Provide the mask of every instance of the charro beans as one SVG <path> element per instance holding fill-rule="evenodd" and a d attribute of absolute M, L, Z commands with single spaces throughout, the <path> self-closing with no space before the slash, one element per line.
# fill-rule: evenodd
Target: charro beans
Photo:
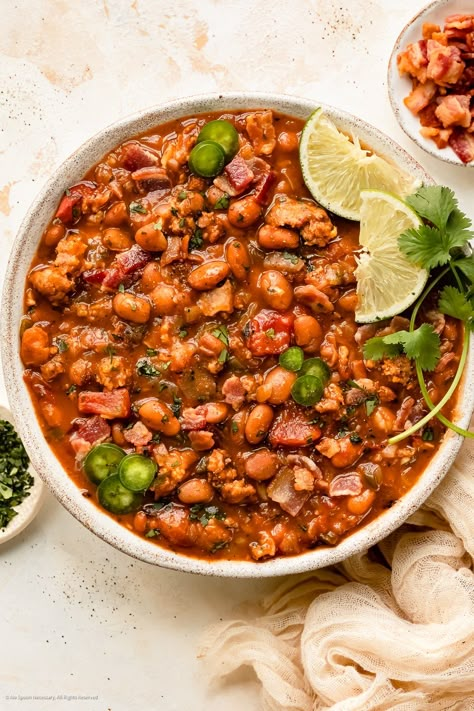
<path fill-rule="evenodd" d="M 130 235 L 124 230 L 114 227 L 110 227 L 103 231 L 102 241 L 105 247 L 112 251 L 124 251 L 131 248 L 133 244 L 133 241 Z"/>
<path fill-rule="evenodd" d="M 135 241 L 145 250 L 153 252 L 163 252 L 167 246 L 167 240 L 157 223 L 150 223 L 138 229 L 135 234 Z"/>
<path fill-rule="evenodd" d="M 113 307 L 114 311 L 119 317 L 134 323 L 144 324 L 149 320 L 151 313 L 151 307 L 150 302 L 146 299 L 129 292 L 117 293 L 113 299 Z"/>
<path fill-rule="evenodd" d="M 273 420 L 274 415 L 273 410 L 269 405 L 263 404 L 257 404 L 251 411 L 248 416 L 245 426 L 245 437 L 250 444 L 257 444 L 263 440 L 266 436 Z"/>
<path fill-rule="evenodd" d="M 226 250 L 226 259 L 229 265 L 231 271 L 235 278 L 240 281 L 244 281 L 248 279 L 251 263 L 249 254 L 247 248 L 242 241 L 234 239 L 228 243 Z"/>
<path fill-rule="evenodd" d="M 160 432 L 166 436 L 175 436 L 180 430 L 180 423 L 168 405 L 157 399 L 151 399 L 141 405 L 138 411 L 139 417 L 148 428 Z"/>
<path fill-rule="evenodd" d="M 252 196 L 248 196 L 236 201 L 235 201 L 229 206 L 228 213 L 229 222 L 234 226 L 243 229 L 248 228 L 258 220 L 262 213 L 262 209 Z"/>
<path fill-rule="evenodd" d="M 248 456 L 245 461 L 245 472 L 248 477 L 259 481 L 263 481 L 269 479 L 275 475 L 278 469 L 279 463 L 278 456 L 267 448 L 261 448 Z"/>
<path fill-rule="evenodd" d="M 198 478 L 192 478 L 181 484 L 178 490 L 178 497 L 182 503 L 193 505 L 196 504 L 209 502 L 213 497 L 214 490 L 207 480 Z"/>
<path fill-rule="evenodd" d="M 212 289 L 228 276 L 230 272 L 229 264 L 225 261 L 219 260 L 213 260 L 211 261 L 205 262 L 189 273 L 188 280 L 189 285 L 194 289 L 203 291 Z"/>
<path fill-rule="evenodd" d="M 115 203 L 109 208 L 104 217 L 104 224 L 108 227 L 118 227 L 127 222 L 128 220 L 128 213 L 126 204 L 122 201 Z"/>
<path fill-rule="evenodd" d="M 295 372 L 291 372 L 280 366 L 276 366 L 266 374 L 264 382 L 264 387 L 267 386 L 270 388 L 270 394 L 266 401 L 273 405 L 279 405 L 289 400 L 291 393 L 291 389 L 298 376 Z"/>
<path fill-rule="evenodd" d="M 163 316 L 172 314 L 176 311 L 177 305 L 176 301 L 177 293 L 175 287 L 165 284 L 160 284 L 150 292 L 149 297 L 153 306 L 153 311 L 156 315 Z"/>
<path fill-rule="evenodd" d="M 295 231 L 290 229 L 268 225 L 263 225 L 259 231 L 257 237 L 259 245 L 265 249 L 277 250 L 292 249 L 298 248 L 300 239 L 298 233 Z"/>
<path fill-rule="evenodd" d="M 258 280 L 258 285 L 261 291 L 262 296 L 268 306 L 274 309 L 284 311 L 290 307 L 293 297 L 293 291 L 290 283 L 281 272 L 274 270 L 263 271 Z"/>
<path fill-rule="evenodd" d="M 295 343 L 309 353 L 314 353 L 319 351 L 323 338 L 323 333 L 320 325 L 315 317 L 308 315 L 301 315 L 296 318 L 294 322 Z"/>

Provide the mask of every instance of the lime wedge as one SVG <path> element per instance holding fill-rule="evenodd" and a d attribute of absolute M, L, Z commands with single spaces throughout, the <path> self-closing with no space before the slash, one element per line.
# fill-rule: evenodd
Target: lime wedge
<path fill-rule="evenodd" d="M 363 248 L 357 257 L 358 266 L 356 270 L 358 303 L 355 315 L 356 321 L 364 323 L 389 318 L 404 311 L 417 299 L 423 289 L 428 277 L 428 272 L 408 261 L 398 247 L 398 238 L 406 229 L 419 227 L 421 221 L 415 212 L 405 203 L 397 197 L 386 192 L 374 190 L 366 190 L 361 193 L 360 243 Z"/>
<path fill-rule="evenodd" d="M 381 157 L 362 148 L 356 136 L 351 140 L 335 126 L 319 107 L 313 113 L 307 121 L 303 130 L 300 143 L 300 162 L 304 181 L 315 200 L 328 210 L 347 219 L 360 221 L 361 191 L 367 189 L 385 190 L 404 197 L 416 191 L 421 182 Z"/>

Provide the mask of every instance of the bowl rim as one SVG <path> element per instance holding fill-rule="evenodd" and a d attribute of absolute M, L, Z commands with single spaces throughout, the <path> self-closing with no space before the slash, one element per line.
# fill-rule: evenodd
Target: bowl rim
<path fill-rule="evenodd" d="M 58 167 L 42 188 L 26 214 L 15 239 L 8 262 L 2 298 L 1 351 L 7 393 L 17 428 L 35 468 L 58 500 L 76 519 L 102 539 L 132 557 L 163 567 L 186 572 L 225 577 L 258 578 L 305 572 L 339 562 L 374 545 L 396 529 L 422 504 L 448 471 L 464 439 L 450 430 L 445 435 L 438 451 L 413 487 L 393 506 L 367 525 L 350 535 L 334 548 L 318 548 L 296 556 L 285 556 L 260 563 L 247 561 L 221 559 L 209 561 L 174 552 L 136 535 L 85 498 L 54 455 L 41 431 L 32 402 L 22 377 L 23 368 L 19 355 L 19 319 L 22 313 L 24 281 L 44 228 L 49 221 L 65 186 L 82 178 L 88 168 L 119 143 L 165 121 L 210 111 L 247 110 L 266 107 L 301 118 L 308 117 L 318 105 L 345 131 L 353 131 L 375 150 L 393 162 L 397 162 L 429 184 L 435 182 L 416 160 L 390 138 L 364 120 L 322 102 L 295 96 L 263 92 L 225 92 L 196 95 L 172 101 L 137 112 L 102 129 L 84 143 Z M 470 349 L 458 397 L 456 422 L 461 426 L 467 426 L 474 406 L 474 378 L 474 348 Z"/>
<path fill-rule="evenodd" d="M 417 121 L 415 129 L 411 121 L 412 115 L 407 107 L 397 99 L 396 90 L 404 81 L 410 82 L 408 78 L 399 76 L 397 65 L 397 55 L 406 43 L 405 37 L 410 31 L 415 23 L 421 23 L 429 18 L 430 14 L 444 6 L 448 6 L 454 0 L 435 0 L 423 8 L 407 22 L 397 37 L 391 53 L 387 68 L 387 90 L 391 106 L 398 123 L 406 135 L 428 154 L 448 164 L 465 168 L 474 168 L 474 161 L 465 164 L 448 145 L 445 149 L 439 149 L 433 141 L 422 136 L 419 131 L 420 125 L 419 120 L 413 117 Z M 407 83 L 407 93 L 410 91 Z"/>

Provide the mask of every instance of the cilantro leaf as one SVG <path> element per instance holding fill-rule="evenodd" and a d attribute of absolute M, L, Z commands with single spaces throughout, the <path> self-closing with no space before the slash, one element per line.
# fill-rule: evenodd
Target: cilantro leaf
<path fill-rule="evenodd" d="M 471 304 L 462 292 L 455 287 L 451 286 L 446 286 L 441 293 L 438 305 L 439 310 L 443 313 L 466 322 L 474 317 L 474 310 Z"/>
<path fill-rule="evenodd" d="M 474 255 L 460 259 L 454 262 L 453 265 L 461 270 L 463 273 L 471 283 L 474 283 Z"/>
<path fill-rule="evenodd" d="M 387 344 L 384 337 L 374 337 L 367 340 L 363 347 L 363 355 L 366 360 L 380 360 L 387 357 L 392 358 L 402 353 L 402 346 L 395 344 Z"/>
<path fill-rule="evenodd" d="M 461 247 L 465 244 L 466 238 L 462 233 L 442 233 L 438 228 L 423 225 L 416 229 L 412 228 L 407 230 L 399 237 L 398 242 L 400 249 L 410 261 L 428 270 L 440 265 L 446 264 L 451 259 L 450 250 L 456 247 Z"/>
<path fill-rule="evenodd" d="M 440 340 L 439 336 L 434 330 L 432 325 L 425 323 L 418 328 L 411 332 L 404 330 L 383 337 L 384 342 L 390 344 L 402 344 L 405 353 L 409 358 L 416 359 L 422 369 L 430 371 L 434 369 L 440 358 Z"/>
<path fill-rule="evenodd" d="M 416 193 L 406 198 L 407 204 L 415 210 L 419 216 L 429 221 L 441 231 L 445 230 L 449 219 L 454 210 L 458 209 L 458 204 L 453 191 L 449 188 L 437 185 L 435 186 L 423 186 L 418 189 Z"/>
<path fill-rule="evenodd" d="M 455 209 L 448 219 L 447 228 L 452 238 L 456 237 L 457 239 L 462 240 L 461 244 L 473 238 L 474 234 L 470 229 L 472 225 L 471 220 L 463 213 L 459 209 Z"/>

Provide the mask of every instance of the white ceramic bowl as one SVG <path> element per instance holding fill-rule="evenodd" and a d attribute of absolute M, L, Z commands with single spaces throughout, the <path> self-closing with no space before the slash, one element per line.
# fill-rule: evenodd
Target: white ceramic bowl
<path fill-rule="evenodd" d="M 396 41 L 389 61 L 387 79 L 387 84 L 390 102 L 397 120 L 404 132 L 419 146 L 431 155 L 450 164 L 474 168 L 474 160 L 467 164 L 462 162 L 449 146 L 440 150 L 431 139 L 425 138 L 420 133 L 421 125 L 419 120 L 403 103 L 404 98 L 410 93 L 412 86 L 411 80 L 408 75 L 400 76 L 397 66 L 397 55 L 410 44 L 422 39 L 422 27 L 425 22 L 432 22 L 442 27 L 446 17 L 455 14 L 474 13 L 474 0 L 435 0 L 422 10 L 406 24 Z"/>
<path fill-rule="evenodd" d="M 29 490 L 29 495 L 15 509 L 18 513 L 8 524 L 3 531 L 0 528 L 0 544 L 9 541 L 20 533 L 30 524 L 37 514 L 42 505 L 44 497 L 44 485 L 42 480 L 38 475 L 30 464 L 29 471 L 34 480 L 33 484 Z M 7 408 L 0 406 L 0 420 L 5 420 L 11 423 L 17 429 L 11 413 Z"/>
<path fill-rule="evenodd" d="M 375 520 L 343 541 L 335 548 L 319 548 L 295 557 L 282 557 L 262 563 L 200 560 L 166 550 L 126 529 L 81 495 L 80 491 L 65 472 L 44 439 L 22 376 L 23 367 L 19 355 L 19 326 L 22 313 L 24 283 L 41 235 L 66 187 L 80 180 L 89 168 L 108 152 L 125 139 L 171 119 L 213 111 L 267 107 L 301 118 L 307 118 L 319 104 L 343 131 L 355 134 L 376 151 L 427 183 L 434 183 L 417 162 L 388 137 L 356 117 L 315 101 L 282 95 L 259 93 L 231 93 L 198 96 L 172 102 L 127 118 L 103 130 L 83 145 L 63 163 L 41 191 L 21 225 L 8 265 L 3 296 L 2 355 L 9 398 L 19 432 L 35 467 L 61 503 L 88 528 L 100 537 L 130 555 L 153 564 L 184 571 L 219 576 L 242 577 L 261 577 L 303 572 L 335 563 L 376 543 L 396 528 L 416 510 L 445 475 L 461 444 L 461 438 L 449 431 L 434 458 L 417 483 L 401 500 Z M 465 377 L 462 386 L 457 422 L 462 426 L 467 426 L 474 403 L 473 379 Z M 474 358 L 471 350 L 467 371 L 472 374 Z"/>

